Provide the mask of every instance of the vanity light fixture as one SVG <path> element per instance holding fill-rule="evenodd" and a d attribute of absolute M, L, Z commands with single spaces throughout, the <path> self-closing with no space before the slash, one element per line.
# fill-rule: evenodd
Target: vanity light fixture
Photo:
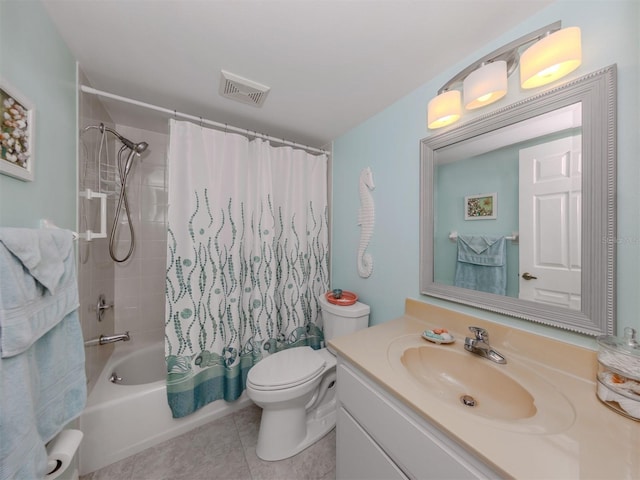
<path fill-rule="evenodd" d="M 430 101 L 428 105 L 428 127 L 431 129 L 437 129 L 456 122 L 461 117 L 461 95 L 459 90 L 449 90 L 441 93 Z"/>
<path fill-rule="evenodd" d="M 467 67 L 452 78 L 439 90 L 437 95 L 428 104 L 427 123 L 428 129 L 436 129 L 452 124 L 462 116 L 460 86 L 464 92 L 464 104 L 466 109 L 471 110 L 488 105 L 504 97 L 507 92 L 507 80 L 520 64 L 521 74 L 521 86 L 525 89 L 541 86 L 561 78 L 576 69 L 581 64 L 580 29 L 576 27 L 561 29 L 561 22 L 557 21 L 519 38 L 485 56 Z M 523 47 L 527 47 L 521 57 L 520 51 Z"/>
<path fill-rule="evenodd" d="M 464 79 L 463 86 L 464 100 L 465 108 L 469 110 L 479 108 L 492 103 L 505 96 L 507 92 L 508 75 L 507 74 L 507 64 L 505 60 L 498 60 L 481 66 L 476 70 L 471 73 Z"/>
<path fill-rule="evenodd" d="M 577 68 L 581 63 L 582 58 L 580 29 L 576 27 L 569 27 L 548 35 L 532 45 L 520 56 L 520 77 L 522 89 L 528 89 L 544 85 L 563 77 Z"/>

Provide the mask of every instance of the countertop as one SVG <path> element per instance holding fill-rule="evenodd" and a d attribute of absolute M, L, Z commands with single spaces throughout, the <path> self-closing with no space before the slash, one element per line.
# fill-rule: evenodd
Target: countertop
<path fill-rule="evenodd" d="M 403 317 L 329 341 L 336 352 L 419 415 L 445 432 L 492 467 L 510 477 L 535 479 L 570 478 L 640 479 L 640 423 L 616 413 L 598 400 L 596 392 L 597 355 L 594 351 L 449 310 L 408 298 Z M 421 338 L 421 333 L 428 328 L 446 327 L 456 340 L 453 344 L 437 347 L 462 349 L 470 324 L 489 330 L 491 345 L 513 363 L 522 364 L 546 381 L 555 393 L 547 398 L 536 398 L 536 402 L 550 402 L 558 393 L 568 401 L 570 410 L 561 412 L 562 420 L 546 431 L 527 430 L 527 422 L 502 422 L 469 413 L 461 403 L 444 401 L 428 391 L 389 359 L 397 354 L 398 344 L 419 346 L 427 342 Z M 490 361 L 479 357 L 477 361 Z"/>

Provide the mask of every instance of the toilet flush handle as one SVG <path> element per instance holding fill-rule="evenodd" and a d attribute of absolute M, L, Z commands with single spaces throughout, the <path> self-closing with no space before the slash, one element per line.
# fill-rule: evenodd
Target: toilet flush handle
<path fill-rule="evenodd" d="M 305 408 L 307 412 L 311 410 L 321 403 L 328 390 L 333 387 L 334 382 L 335 383 L 337 376 L 335 370 L 325 376 L 322 381 L 320 385 L 316 390 L 311 400 L 307 404 Z"/>

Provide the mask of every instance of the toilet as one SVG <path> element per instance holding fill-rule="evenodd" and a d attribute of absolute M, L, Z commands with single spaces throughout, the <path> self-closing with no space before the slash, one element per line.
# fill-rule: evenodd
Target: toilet
<path fill-rule="evenodd" d="M 332 430 L 336 422 L 336 357 L 327 347 L 314 351 L 311 347 L 305 346 L 282 350 L 267 357 L 252 367 L 248 374 L 246 387 L 248 397 L 263 409 L 256 449 L 257 456 L 263 460 L 274 461 L 291 457 L 314 443 Z M 321 306 L 325 343 L 334 338 L 368 327 L 370 307 L 359 302 L 348 306 L 340 306 L 329 303 L 323 295 L 319 300 Z"/>

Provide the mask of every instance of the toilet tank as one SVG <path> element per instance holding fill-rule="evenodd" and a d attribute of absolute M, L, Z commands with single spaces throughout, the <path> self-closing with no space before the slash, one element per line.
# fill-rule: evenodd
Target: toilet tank
<path fill-rule="evenodd" d="M 352 305 L 346 306 L 335 305 L 328 302 L 323 294 L 319 299 L 322 312 L 324 335 L 326 345 L 331 339 L 358 331 L 368 327 L 370 307 L 362 303 L 357 302 Z"/>

